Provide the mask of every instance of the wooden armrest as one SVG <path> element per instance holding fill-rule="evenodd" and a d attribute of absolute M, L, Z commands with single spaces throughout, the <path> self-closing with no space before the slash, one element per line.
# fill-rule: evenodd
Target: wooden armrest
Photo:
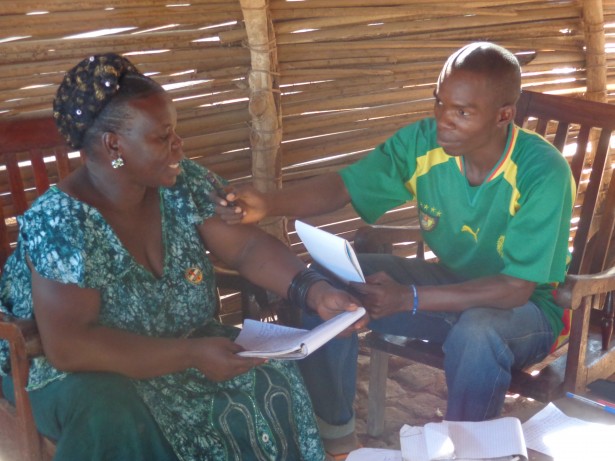
<path fill-rule="evenodd" d="M 27 359 L 44 355 L 41 341 L 36 323 L 33 319 L 20 319 L 7 314 L 0 313 L 0 338 L 8 341 L 11 348 L 11 354 L 15 353 L 20 357 Z"/>
<path fill-rule="evenodd" d="M 417 253 L 417 257 L 423 257 L 423 241 L 419 226 L 397 226 L 373 225 L 359 228 L 355 234 L 354 245 L 356 253 L 380 253 L 389 254 L 393 252 L 393 244 L 410 241 L 416 241 L 419 246 Z"/>
<path fill-rule="evenodd" d="M 565 308 L 578 309 L 581 305 L 582 298 L 589 296 L 606 295 L 607 292 L 615 291 L 615 266 L 609 269 L 599 273 L 587 275 L 568 275 L 563 284 L 558 287 L 555 293 L 555 299 L 558 305 Z"/>

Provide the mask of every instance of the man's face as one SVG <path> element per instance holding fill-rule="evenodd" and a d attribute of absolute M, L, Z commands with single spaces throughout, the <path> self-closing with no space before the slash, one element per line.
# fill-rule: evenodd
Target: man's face
<path fill-rule="evenodd" d="M 501 128 L 498 124 L 500 117 L 498 98 L 493 94 L 493 90 L 484 76 L 478 73 L 462 70 L 457 70 L 442 78 L 434 93 L 436 99 L 434 110 L 437 126 L 437 141 L 447 154 L 455 156 L 490 154 L 494 138 L 501 134 Z"/>

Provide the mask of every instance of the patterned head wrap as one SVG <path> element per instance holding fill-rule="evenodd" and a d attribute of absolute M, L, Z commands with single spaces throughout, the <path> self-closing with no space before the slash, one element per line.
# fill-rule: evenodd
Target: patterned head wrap
<path fill-rule="evenodd" d="M 128 73 L 140 74 L 136 67 L 125 58 L 116 54 L 111 53 L 92 56 L 83 60 L 66 74 L 57 91 L 53 104 L 53 115 L 59 131 L 64 137 L 69 145 L 76 149 L 81 148 L 85 132 L 92 126 L 98 115 L 119 90 L 122 77 Z"/>

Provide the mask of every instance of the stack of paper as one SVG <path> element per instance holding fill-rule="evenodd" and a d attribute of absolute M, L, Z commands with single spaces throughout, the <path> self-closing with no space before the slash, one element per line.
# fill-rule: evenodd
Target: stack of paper
<path fill-rule="evenodd" d="M 612 461 L 615 457 L 615 425 L 610 425 L 591 422 L 568 416 L 556 407 L 553 403 L 549 403 L 546 407 L 523 424 L 523 428 L 528 448 L 550 455 L 556 461 L 577 461 L 581 460 L 602 461 Z"/>
<path fill-rule="evenodd" d="M 516 418 L 506 417 L 488 421 L 476 422 L 454 422 L 446 421 L 439 423 L 428 423 L 424 427 L 404 425 L 400 431 L 400 442 L 403 461 L 463 460 L 468 461 L 479 460 L 483 461 L 504 460 L 527 460 L 527 451 L 520 421 Z"/>

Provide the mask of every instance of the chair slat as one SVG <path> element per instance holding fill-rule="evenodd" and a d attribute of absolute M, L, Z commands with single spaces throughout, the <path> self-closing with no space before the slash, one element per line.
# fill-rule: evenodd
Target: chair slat
<path fill-rule="evenodd" d="M 573 259 L 568 272 L 572 274 L 583 273 L 587 273 L 591 261 L 585 257 L 585 252 L 592 227 L 598 201 L 598 196 L 600 191 L 610 143 L 610 131 L 606 130 L 602 130 L 593 160 L 588 186 L 583 197 L 583 201 L 579 224 L 575 235 L 573 247 Z"/>
<path fill-rule="evenodd" d="M 577 136 L 577 146 L 576 151 L 571 162 L 571 168 L 573 176 L 577 185 L 579 184 L 585 160 L 591 127 L 586 125 L 582 125 Z"/>
<path fill-rule="evenodd" d="M 67 176 L 71 171 L 69 159 L 67 153 L 69 152 L 65 149 L 56 149 L 56 162 L 59 178 L 62 179 Z"/>
<path fill-rule="evenodd" d="M 12 152 L 4 154 L 5 165 L 7 169 L 9 184 L 14 205 L 15 206 L 16 214 L 22 214 L 27 208 L 27 202 L 25 196 L 23 181 L 21 176 L 16 154 Z"/>
<path fill-rule="evenodd" d="M 42 153 L 40 149 L 32 149 L 30 157 L 32 164 L 32 168 L 33 170 L 37 193 L 39 195 L 43 194 L 50 186 L 49 179 L 43 158 Z"/>
<path fill-rule="evenodd" d="M 555 137 L 552 143 L 556 148 L 562 152 L 564 148 L 566 141 L 570 124 L 561 122 L 563 123 L 558 123 Z"/>

